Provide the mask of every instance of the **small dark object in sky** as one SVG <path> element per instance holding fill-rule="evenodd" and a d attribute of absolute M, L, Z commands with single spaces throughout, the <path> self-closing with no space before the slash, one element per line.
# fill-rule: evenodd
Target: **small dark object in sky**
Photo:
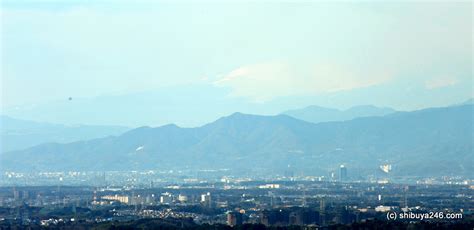
<path fill-rule="evenodd" d="M 68 100 L 71 101 L 72 99 L 72 97 L 69 97 Z"/>

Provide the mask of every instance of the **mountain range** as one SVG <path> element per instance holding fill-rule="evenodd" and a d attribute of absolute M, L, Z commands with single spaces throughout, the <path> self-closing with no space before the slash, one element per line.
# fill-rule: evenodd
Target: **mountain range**
<path fill-rule="evenodd" d="M 337 168 L 340 164 L 344 164 L 357 175 L 370 175 L 382 164 L 391 164 L 393 168 L 392 175 L 399 176 L 473 175 L 474 169 L 473 104 L 434 108 L 410 112 L 396 112 L 383 116 L 362 117 L 351 120 L 315 123 L 308 122 L 285 115 L 263 116 L 236 113 L 200 127 L 192 128 L 181 128 L 172 124 L 155 128 L 143 127 L 131 130 L 121 135 L 63 144 L 55 143 L 44 144 L 23 150 L 9 152 L 2 154 L 1 166 L 3 170 L 31 171 L 106 170 L 188 169 L 210 169 L 223 168 L 242 171 L 255 171 L 280 172 L 290 166 L 296 171 L 308 173 L 326 173 Z"/>
<path fill-rule="evenodd" d="M 352 107 L 346 110 L 342 110 L 330 108 L 322 107 L 313 105 L 302 109 L 290 110 L 281 113 L 298 119 L 310 122 L 316 123 L 332 121 L 340 121 L 351 120 L 359 117 L 382 116 L 387 115 L 396 112 L 396 111 L 390 108 L 384 107 L 383 108 L 370 105 L 365 105 Z"/>
<path fill-rule="evenodd" d="M 0 115 L 0 137 L 1 143 L 0 152 L 5 152 L 15 150 L 23 149 L 37 145 L 50 142 L 59 143 L 67 143 L 82 140 L 91 139 L 113 135 L 120 135 L 131 128 L 120 126 L 76 125 L 66 125 L 32 121 L 26 120 L 16 119 L 6 116 Z"/>

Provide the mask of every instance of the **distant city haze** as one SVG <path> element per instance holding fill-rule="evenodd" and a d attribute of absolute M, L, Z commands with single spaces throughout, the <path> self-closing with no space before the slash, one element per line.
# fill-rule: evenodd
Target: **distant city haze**
<path fill-rule="evenodd" d="M 183 127 L 197 127 L 236 112 L 251 114 L 273 115 L 314 105 L 345 110 L 358 105 L 373 105 L 399 111 L 408 111 L 456 104 L 473 97 L 472 62 L 472 2 L 406 2 L 372 3 L 341 2 L 337 3 L 297 1 L 291 4 L 283 1 L 267 2 L 250 1 L 221 3 L 214 1 L 195 2 L 191 1 L 172 2 L 168 1 L 117 2 L 101 1 L 87 2 L 73 1 L 50 3 L 35 1 L 6 1 L 1 5 L 1 114 L 18 119 L 64 124 L 114 125 L 136 127 L 145 125 L 156 126 L 173 123 Z"/>

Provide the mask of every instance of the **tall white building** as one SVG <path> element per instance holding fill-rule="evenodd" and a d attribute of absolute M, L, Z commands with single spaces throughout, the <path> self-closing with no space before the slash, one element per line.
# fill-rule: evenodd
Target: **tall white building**
<path fill-rule="evenodd" d="M 204 194 L 201 195 L 201 203 L 206 206 L 209 207 L 211 207 L 212 202 L 211 199 L 211 195 L 209 191 L 208 193 Z"/>
<path fill-rule="evenodd" d="M 170 204 L 174 201 L 173 200 L 172 194 L 171 194 L 167 192 L 165 193 L 163 193 L 160 197 L 160 203 L 163 204 Z"/>

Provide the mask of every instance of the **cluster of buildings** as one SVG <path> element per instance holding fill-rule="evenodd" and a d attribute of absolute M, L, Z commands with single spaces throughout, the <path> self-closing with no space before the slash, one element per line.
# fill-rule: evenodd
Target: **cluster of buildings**
<path fill-rule="evenodd" d="M 339 175 L 340 182 L 280 180 L 274 181 L 243 181 L 234 182 L 228 178 L 223 182 L 207 183 L 197 182 L 193 183 L 173 184 L 162 186 L 146 186 L 134 188 L 126 187 L 57 186 L 11 187 L 0 187 L 0 213 L 6 213 L 1 221 L 22 220 L 28 223 L 33 222 L 52 224 L 71 220 L 65 218 L 72 216 L 78 221 L 115 221 L 134 220 L 144 218 L 158 218 L 191 219 L 196 223 L 239 225 L 246 223 L 274 226 L 306 225 L 323 226 L 336 223 L 350 223 L 373 219 L 384 219 L 387 212 L 413 211 L 418 212 L 440 211 L 458 213 L 468 216 L 474 212 L 474 189 L 473 185 L 401 184 L 360 183 L 346 182 L 347 169 L 341 165 Z M 64 217 L 50 216 L 38 213 L 42 209 L 67 211 Z M 92 219 L 85 214 L 95 209 L 95 213 L 103 213 Z"/>
<path fill-rule="evenodd" d="M 370 219 L 384 219 L 387 212 L 405 212 L 409 211 L 422 212 L 438 211 L 460 213 L 469 217 L 474 211 L 474 186 L 472 181 L 457 177 L 427 178 L 417 180 L 412 183 L 393 183 L 389 179 L 381 177 L 369 182 L 357 181 L 345 165 L 341 165 L 327 177 L 298 177 L 290 170 L 285 171 L 284 175 L 271 179 L 260 179 L 230 176 L 217 176 L 221 171 L 205 171 L 198 175 L 206 175 L 207 179 L 188 178 L 186 172 L 165 171 L 161 172 L 148 171 L 142 172 L 78 173 L 80 172 L 31 174 L 9 173 L 4 175 L 10 182 L 20 178 L 26 181 L 38 177 L 38 181 L 47 181 L 54 185 L 34 186 L 17 184 L 0 186 L 0 214 L 4 214 L 0 222 L 19 220 L 29 223 L 36 222 L 50 225 L 84 220 L 92 222 L 133 220 L 145 218 L 168 219 L 192 219 L 195 223 L 224 224 L 235 226 L 246 223 L 279 226 L 301 225 L 308 226 L 325 226 L 329 224 L 358 222 Z M 48 217 L 37 213 L 44 208 L 51 210 L 68 210 L 64 217 Z M 392 165 L 380 165 L 380 171 L 383 175 L 391 173 Z M 103 213 L 92 219 L 87 219 L 87 211 L 95 210 Z M 79 185 L 85 178 L 98 183 Z"/>
<path fill-rule="evenodd" d="M 123 192 L 119 194 L 109 194 L 98 197 L 95 189 L 91 204 L 97 206 L 102 206 L 111 205 L 115 203 L 119 203 L 125 205 L 170 205 L 179 204 L 183 205 L 190 204 L 201 204 L 207 207 L 211 207 L 212 203 L 211 197 L 211 193 L 209 192 L 201 194 L 198 198 L 194 195 L 190 196 L 183 194 L 179 194 L 175 195 L 169 192 L 164 192 L 160 194 L 156 195 L 153 193 L 143 194 L 139 194 L 135 195 L 134 193 L 127 194 Z"/>

